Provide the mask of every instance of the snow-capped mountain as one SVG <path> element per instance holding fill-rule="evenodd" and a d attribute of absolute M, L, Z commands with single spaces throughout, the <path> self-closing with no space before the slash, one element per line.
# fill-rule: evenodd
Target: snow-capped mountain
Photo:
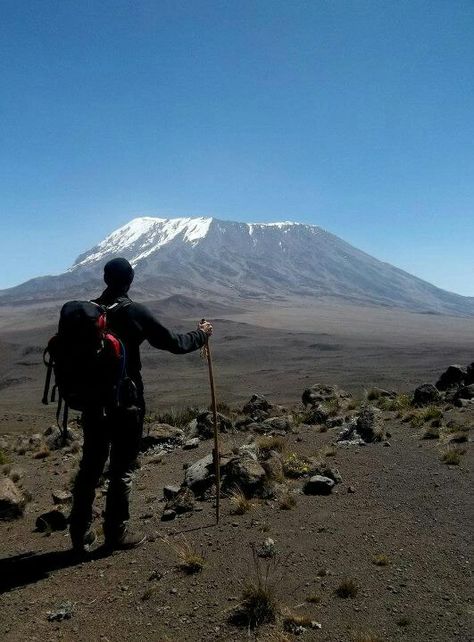
<path fill-rule="evenodd" d="M 112 257 L 123 256 L 131 262 L 135 269 L 134 291 L 143 299 L 154 299 L 176 294 L 217 297 L 221 300 L 252 299 L 279 300 L 294 297 L 334 297 L 349 302 L 401 307 L 421 311 L 474 315 L 474 300 L 444 291 L 403 271 L 370 256 L 317 226 L 290 222 L 253 224 L 225 221 L 213 218 L 179 218 L 169 219 L 142 217 L 134 219 L 79 256 L 67 272 L 58 276 L 40 277 L 0 293 L 1 302 L 14 302 L 87 296 L 101 287 L 103 265 Z"/>

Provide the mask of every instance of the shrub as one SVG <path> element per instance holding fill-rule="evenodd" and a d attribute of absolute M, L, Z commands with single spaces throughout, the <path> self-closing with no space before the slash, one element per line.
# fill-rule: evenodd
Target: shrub
<path fill-rule="evenodd" d="M 275 557 L 262 561 L 258 557 L 254 545 L 252 548 L 254 577 L 247 582 L 243 589 L 241 602 L 231 619 L 235 624 L 247 626 L 252 630 L 265 623 L 275 622 L 278 611 L 278 603 L 276 598 L 275 589 L 274 571 L 276 567 Z"/>
<path fill-rule="evenodd" d="M 338 597 L 346 599 L 347 598 L 355 598 L 358 592 L 358 587 L 356 583 L 351 579 L 346 579 L 341 582 L 341 584 L 336 588 L 335 592 Z"/>
<path fill-rule="evenodd" d="M 463 449 L 451 447 L 442 453 L 441 458 L 442 462 L 448 465 L 459 465 L 461 460 L 461 456 L 467 451 Z"/>
<path fill-rule="evenodd" d="M 283 469 L 284 473 L 287 477 L 296 478 L 301 477 L 309 473 L 310 469 L 310 463 L 308 459 L 299 456 L 295 453 L 289 453 L 285 458 L 283 462 Z"/>
<path fill-rule="evenodd" d="M 288 492 L 281 496 L 281 497 L 279 501 L 279 508 L 282 510 L 290 510 L 294 508 L 296 506 L 297 502 L 295 497 L 293 493 Z"/>
<path fill-rule="evenodd" d="M 287 441 L 284 437 L 278 436 L 270 436 L 259 437 L 256 441 L 257 447 L 260 453 L 265 456 L 271 451 L 275 451 L 280 453 L 284 453 L 287 448 Z"/>

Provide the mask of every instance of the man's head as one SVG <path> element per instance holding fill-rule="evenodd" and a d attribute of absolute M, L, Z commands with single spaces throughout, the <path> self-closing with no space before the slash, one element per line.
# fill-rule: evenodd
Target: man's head
<path fill-rule="evenodd" d="M 128 291 L 134 277 L 134 271 L 130 263 L 125 258 L 115 258 L 106 263 L 104 267 L 104 281 L 109 287 L 115 290 L 119 290 Z"/>

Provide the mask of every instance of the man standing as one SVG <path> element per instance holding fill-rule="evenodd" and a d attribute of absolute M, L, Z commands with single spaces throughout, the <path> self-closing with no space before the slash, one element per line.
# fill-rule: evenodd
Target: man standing
<path fill-rule="evenodd" d="M 127 407 L 109 408 L 92 408 L 83 412 L 82 421 L 84 435 L 83 454 L 73 491 L 73 503 L 70 520 L 70 531 L 73 548 L 78 553 L 85 552 L 96 539 L 95 533 L 91 528 L 93 503 L 97 484 L 110 453 L 109 482 L 106 500 L 104 524 L 105 546 L 111 549 L 135 548 L 145 541 L 145 536 L 130 531 L 127 525 L 129 517 L 129 498 L 134 470 L 142 435 L 145 407 L 139 346 L 146 339 L 153 347 L 177 354 L 184 354 L 200 349 L 212 333 L 212 325 L 207 322 L 200 322 L 198 330 L 176 335 L 159 323 L 145 306 L 131 301 L 127 294 L 134 277 L 133 268 L 125 258 L 115 258 L 104 266 L 104 278 L 107 288 L 94 302 L 108 307 L 107 318 L 108 327 L 120 338 L 125 347 L 127 375 L 136 387 L 136 397 Z"/>

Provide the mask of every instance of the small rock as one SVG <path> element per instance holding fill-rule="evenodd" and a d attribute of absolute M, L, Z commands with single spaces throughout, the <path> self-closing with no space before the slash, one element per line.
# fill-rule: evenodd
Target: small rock
<path fill-rule="evenodd" d="M 277 552 L 274 540 L 270 538 L 266 538 L 260 547 L 256 550 L 257 555 L 262 558 L 272 558 L 276 556 Z"/>
<path fill-rule="evenodd" d="M 44 513 L 37 518 L 36 523 L 36 530 L 39 532 L 48 532 L 63 531 L 67 529 L 68 519 L 63 511 L 56 509 L 45 513 Z"/>
<path fill-rule="evenodd" d="M 213 413 L 209 411 L 204 412 L 199 414 L 196 419 L 196 429 L 198 436 L 206 440 L 214 436 L 214 424 Z M 219 433 L 225 433 L 233 431 L 233 423 L 229 418 L 220 413 L 217 413 L 217 421 Z"/>
<path fill-rule="evenodd" d="M 5 476 L 0 478 L 0 520 L 11 520 L 23 516 L 26 501 L 23 494 L 12 480 L 8 477 Z"/>
<path fill-rule="evenodd" d="M 176 518 L 176 511 L 168 509 L 165 509 L 162 514 L 161 520 L 164 521 L 168 521 L 172 520 Z"/>
<path fill-rule="evenodd" d="M 184 442 L 183 449 L 188 450 L 198 448 L 200 444 L 200 439 L 197 437 L 190 439 Z"/>
<path fill-rule="evenodd" d="M 468 370 L 462 366 L 455 364 L 457 365 L 450 365 L 444 373 L 440 377 L 436 384 L 436 389 L 443 391 L 453 388 L 457 387 L 463 384 L 465 380 L 468 375 Z"/>
<path fill-rule="evenodd" d="M 356 491 L 355 487 L 353 486 L 349 486 L 347 490 L 348 493 L 355 493 Z"/>
<path fill-rule="evenodd" d="M 308 480 L 304 486 L 303 490 L 305 494 L 316 495 L 326 495 L 330 494 L 335 484 L 333 480 L 327 477 L 319 475 L 315 475 Z"/>
<path fill-rule="evenodd" d="M 61 621 L 69 619 L 72 617 L 74 610 L 74 606 L 71 602 L 67 601 L 62 603 L 53 611 L 47 611 L 47 617 L 48 621 Z"/>
<path fill-rule="evenodd" d="M 363 408 L 357 420 L 357 431 L 362 439 L 366 442 L 370 443 L 383 440 L 384 436 L 384 430 L 383 417 L 382 413 L 379 409 L 369 405 Z"/>
<path fill-rule="evenodd" d="M 441 400 L 441 396 L 439 391 L 437 387 L 430 383 L 426 383 L 417 387 L 414 392 L 413 400 L 413 404 L 417 406 L 424 406 L 439 402 Z"/>
<path fill-rule="evenodd" d="M 55 490 L 52 494 L 53 502 L 56 504 L 70 503 L 71 502 L 73 497 L 71 492 L 63 490 Z"/>
<path fill-rule="evenodd" d="M 168 501 L 165 507 L 165 510 L 173 510 L 176 514 L 180 514 L 193 511 L 195 499 L 194 494 L 190 488 L 186 487 L 182 487 L 176 495 Z"/>
<path fill-rule="evenodd" d="M 172 485 L 166 485 L 163 489 L 163 495 L 164 499 L 169 500 L 173 498 L 178 494 L 180 490 L 180 486 Z"/>

